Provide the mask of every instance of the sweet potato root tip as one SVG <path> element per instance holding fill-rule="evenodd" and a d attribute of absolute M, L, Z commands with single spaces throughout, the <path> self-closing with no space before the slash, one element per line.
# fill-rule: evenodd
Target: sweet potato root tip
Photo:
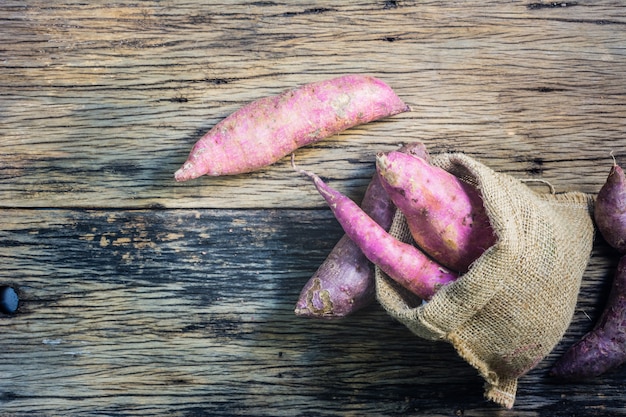
<path fill-rule="evenodd" d="M 299 316 L 306 317 L 328 319 L 337 319 L 347 316 L 373 302 L 375 298 L 374 270 L 360 249 L 345 234 L 336 244 L 328 256 L 304 286 L 297 301 L 295 313 Z"/>
<path fill-rule="evenodd" d="M 296 307 L 295 311 L 296 315 L 308 317 L 314 316 L 319 317 L 324 317 L 330 315 L 334 307 L 328 291 L 321 288 L 321 282 L 318 278 L 312 280 L 312 285 L 308 288 L 307 288 Z"/>
<path fill-rule="evenodd" d="M 253 171 L 272 164 L 300 147 L 313 143 L 354 126 L 408 111 L 408 107 L 386 83 L 371 76 L 359 75 L 348 75 L 308 84 L 275 96 L 265 97 L 247 104 L 218 123 L 193 145 L 187 160 L 175 174 L 176 181 L 185 181 L 204 175 L 214 176 L 239 174 Z"/>
<path fill-rule="evenodd" d="M 174 176 L 176 182 L 182 182 L 199 177 L 200 175 L 197 174 L 194 169 L 194 164 L 190 163 L 191 162 L 186 162 L 180 169 L 175 172 Z"/>

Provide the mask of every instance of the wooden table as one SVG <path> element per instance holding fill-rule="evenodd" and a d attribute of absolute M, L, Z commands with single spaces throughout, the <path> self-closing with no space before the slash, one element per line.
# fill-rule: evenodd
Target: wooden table
<path fill-rule="evenodd" d="M 343 232 L 308 180 L 292 170 L 288 158 L 252 174 L 175 183 L 172 176 L 201 134 L 246 102 L 303 84 L 348 73 L 368 73 L 384 79 L 411 107 L 413 111 L 348 130 L 297 152 L 298 164 L 323 176 L 336 188 L 359 202 L 373 172 L 375 153 L 414 140 L 424 140 L 431 152 L 462 151 L 514 177 L 547 180 L 558 190 L 597 193 L 614 161 L 626 165 L 626 6 L 607 0 L 563 2 L 501 1 L 431 2 L 406 1 L 312 2 L 177 1 L 77 2 L 65 0 L 3 1 L 0 5 L 0 216 L 0 286 L 13 286 L 21 298 L 17 313 L 0 315 L 0 416 L 96 415 L 397 416 L 572 416 L 624 414 L 625 367 L 583 383 L 562 385 L 547 378 L 547 371 L 565 349 L 592 327 L 606 297 L 617 258 L 601 239 L 596 240 L 573 321 L 562 341 L 543 362 L 521 379 L 515 407 L 509 411 L 483 400 L 482 379 L 449 345 L 418 339 L 375 304 L 341 321 L 317 321 L 296 317 L 292 311 L 300 290 Z"/>

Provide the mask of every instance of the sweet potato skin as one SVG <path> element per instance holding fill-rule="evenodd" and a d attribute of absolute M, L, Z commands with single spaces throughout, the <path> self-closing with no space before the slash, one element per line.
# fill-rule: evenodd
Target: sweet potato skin
<path fill-rule="evenodd" d="M 304 286 L 296 303 L 295 314 L 301 317 L 328 319 L 337 319 L 342 318 L 370 304 L 375 298 L 375 289 L 373 279 L 373 270 L 368 260 L 358 246 L 353 243 L 347 235 L 343 235 L 328 256 L 315 273 Z"/>
<path fill-rule="evenodd" d="M 377 167 L 383 186 L 396 206 L 405 216 L 412 235 L 416 243 L 422 250 L 440 263 L 458 272 L 466 272 L 471 264 L 487 249 L 497 241 L 484 208 L 481 195 L 477 189 L 444 170 L 431 165 L 423 159 L 406 155 L 398 152 L 389 152 L 377 154 Z"/>
<path fill-rule="evenodd" d="M 623 170 L 619 165 L 614 164 L 611 169 L 605 183 L 598 193 L 594 207 L 594 218 L 598 229 L 608 244 L 615 248 L 622 254 L 626 254 L 626 178 Z"/>
<path fill-rule="evenodd" d="M 301 171 L 312 179 L 317 189 L 324 198 L 338 221 L 352 241 L 357 245 L 371 262 L 378 266 L 391 278 L 422 299 L 429 300 L 439 288 L 457 279 L 457 274 L 448 270 L 429 258 L 415 246 L 397 240 L 374 221 L 353 201 L 327 185 L 316 175 L 310 172 Z"/>
<path fill-rule="evenodd" d="M 375 297 L 374 267 L 361 250 L 348 236 L 344 235 L 337 243 L 328 256 L 309 280 L 303 287 L 296 305 L 295 314 L 302 317 L 329 319 L 337 319 L 345 317 L 363 308 L 373 302 Z M 379 175 L 375 172 L 361 202 L 361 209 L 385 230 L 390 228 L 396 209 L 383 187 Z M 428 151 L 422 142 L 415 142 L 402 147 L 397 151 L 429 159 Z"/>
<path fill-rule="evenodd" d="M 410 110 L 408 106 L 401 100 L 389 86 L 379 79 L 365 75 L 352 74 L 308 84 L 286 91 L 279 95 L 262 98 L 246 105 L 219 122 L 194 145 L 185 164 L 174 174 L 176 182 L 186 181 L 204 175 L 215 176 L 239 174 L 253 171 L 271 164 L 299 148 L 340 132 L 348 128 Z"/>
<path fill-rule="evenodd" d="M 594 328 L 568 349 L 551 368 L 550 375 L 563 380 L 580 380 L 598 376 L 626 362 L 626 256 L 622 256 L 618 264 L 605 308 Z"/>

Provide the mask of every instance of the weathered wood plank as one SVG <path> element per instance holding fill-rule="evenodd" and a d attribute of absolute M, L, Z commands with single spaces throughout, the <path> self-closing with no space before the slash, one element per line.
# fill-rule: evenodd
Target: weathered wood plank
<path fill-rule="evenodd" d="M 2 210 L 4 222 L 0 237 L 0 285 L 14 285 L 23 300 L 16 316 L 0 315 L 0 376 L 0 414 L 16 416 L 71 415 L 164 415 L 187 416 L 214 415 L 403 415 L 546 416 L 623 414 L 622 393 L 626 367 L 583 384 L 555 385 L 545 376 L 548 367 L 564 349 L 589 329 L 599 310 L 615 260 L 610 250 L 599 240 L 586 274 L 576 316 L 564 340 L 540 366 L 521 380 L 515 409 L 508 412 L 482 400 L 482 380 L 448 345 L 420 340 L 390 318 L 376 305 L 337 323 L 296 318 L 292 310 L 300 289 L 342 233 L 327 210 L 133 210 Z"/>
<path fill-rule="evenodd" d="M 225 116 L 251 100 L 305 83 L 350 72 L 367 72 L 385 79 L 413 108 L 412 112 L 350 130 L 297 153 L 301 164 L 331 178 L 352 197 L 363 191 L 373 171 L 373 153 L 419 138 L 426 141 L 434 152 L 453 150 L 471 153 L 496 169 L 551 181 L 558 189 L 596 192 L 605 176 L 612 149 L 623 162 L 625 118 L 623 75 L 626 71 L 626 7 L 613 1 L 541 2 L 460 2 L 366 1 L 340 5 L 329 1 L 288 3 L 276 2 L 236 2 L 150 1 L 137 3 L 40 1 L 28 2 L 4 1 L 0 7 L 2 34 L 0 90 L 0 204 L 6 207 L 184 207 L 233 208 L 322 207 L 322 201 L 292 171 L 287 160 L 254 174 L 219 179 L 204 178 L 184 184 L 175 184 L 171 177 L 200 135 Z"/>
<path fill-rule="evenodd" d="M 372 174 L 374 153 L 417 138 L 426 141 L 432 152 L 465 151 L 514 176 L 548 180 L 560 191 L 597 192 L 607 175 L 613 151 L 619 163 L 626 164 L 625 141 L 626 6 L 614 1 L 538 2 L 453 2 L 379 1 L 235 2 L 162 1 L 122 2 L 10 1 L 0 3 L 0 208 L 0 286 L 14 285 L 23 301 L 16 315 L 0 315 L 0 416 L 75 415 L 343 415 L 423 415 L 522 416 L 623 415 L 624 368 L 583 384 L 557 385 L 545 376 L 552 361 L 593 325 L 601 308 L 617 260 L 603 242 L 597 241 L 571 328 L 549 358 L 521 380 L 514 411 L 504 411 L 482 399 L 482 379 L 446 345 L 418 340 L 375 305 L 339 323 L 296 319 L 292 310 L 300 289 L 342 233 L 310 183 L 292 171 L 287 160 L 253 174 L 175 184 L 171 176 L 198 137 L 225 116 L 251 100 L 308 82 L 351 72 L 369 73 L 385 79 L 412 107 L 414 111 L 350 130 L 298 152 L 298 164 L 329 178 L 332 184 L 358 201 Z"/>

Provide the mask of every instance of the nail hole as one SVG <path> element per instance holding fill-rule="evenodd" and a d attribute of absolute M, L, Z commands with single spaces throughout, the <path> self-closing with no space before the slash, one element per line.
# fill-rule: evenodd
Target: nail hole
<path fill-rule="evenodd" d="M 19 304 L 19 299 L 18 295 L 16 291 L 13 287 L 9 286 L 0 286 L 0 312 L 6 314 L 13 314 L 17 311 Z"/>

